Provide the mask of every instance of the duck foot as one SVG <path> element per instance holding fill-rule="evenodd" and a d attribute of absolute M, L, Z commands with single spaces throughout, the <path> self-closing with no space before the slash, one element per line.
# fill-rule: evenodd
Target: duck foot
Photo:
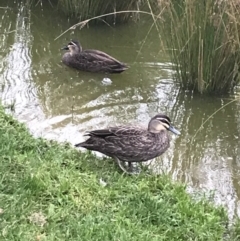
<path fill-rule="evenodd" d="M 117 164 L 123 172 L 127 174 L 132 175 L 140 174 L 141 170 L 138 165 L 135 164 L 137 163 L 127 162 L 128 164 L 128 166 L 124 165 L 127 163 L 123 161 L 121 161 L 117 158 L 115 156 L 114 160 L 115 159 Z"/>

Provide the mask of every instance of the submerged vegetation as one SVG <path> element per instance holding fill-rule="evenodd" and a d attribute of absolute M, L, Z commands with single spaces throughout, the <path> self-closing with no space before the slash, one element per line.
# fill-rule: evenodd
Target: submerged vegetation
<path fill-rule="evenodd" d="M 143 175 L 137 176 L 126 176 L 119 173 L 110 159 L 98 160 L 92 155 L 88 153 L 80 154 L 70 146 L 40 139 L 34 139 L 28 132 L 24 126 L 0 109 L 0 136 L 1 146 L 0 153 L 1 159 L 0 180 L 0 240 L 101 240 L 152 240 L 222 240 L 223 237 L 228 237 L 224 240 L 237 240 L 238 234 L 238 228 L 228 230 L 228 219 L 225 211 L 220 207 L 215 207 L 205 200 L 194 200 L 187 194 L 183 185 L 171 182 L 166 176 Z"/>
<path fill-rule="evenodd" d="M 162 10 L 161 19 L 159 26 L 163 36 L 162 40 L 165 44 L 165 48 L 171 49 L 171 59 L 174 64 L 176 72 L 176 78 L 180 80 L 184 88 L 195 90 L 201 93 L 226 93 L 239 83 L 239 78 L 238 78 L 240 62 L 240 10 L 239 1 L 233 0 L 224 1 L 212 0 L 198 1 L 200 0 L 185 0 L 181 1 L 175 0 L 158 1 Z"/>

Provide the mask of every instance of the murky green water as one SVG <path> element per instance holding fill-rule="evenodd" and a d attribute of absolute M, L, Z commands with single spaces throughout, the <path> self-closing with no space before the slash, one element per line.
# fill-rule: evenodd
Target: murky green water
<path fill-rule="evenodd" d="M 158 112 L 165 113 L 170 116 L 174 124 L 183 134 L 179 137 L 172 136 L 171 148 L 162 156 L 149 164 L 157 171 L 170 173 L 175 180 L 180 180 L 187 183 L 190 191 L 195 192 L 201 190 L 207 191 L 216 190 L 215 198 L 216 204 L 224 204 L 228 209 L 230 218 L 235 214 L 240 215 L 240 142 L 239 136 L 240 128 L 240 103 L 239 98 L 240 92 L 237 88 L 235 94 L 229 97 L 203 97 L 194 95 L 190 92 L 180 92 L 178 83 L 171 79 L 171 64 L 168 59 L 161 51 L 159 39 L 156 30 L 152 31 L 148 34 L 151 24 L 151 19 L 136 23 L 131 23 L 114 28 L 106 25 L 95 27 L 86 27 L 81 30 L 70 31 L 55 41 L 53 40 L 75 22 L 70 22 L 62 15 L 48 6 L 37 6 L 31 13 L 20 2 L 2 1 L 0 7 L 9 6 L 9 9 L 0 8 L 0 96 L 4 105 L 9 107 L 14 115 L 21 121 L 26 123 L 34 135 L 74 143 L 83 140 L 83 135 L 86 130 L 105 127 L 112 124 L 120 124 L 132 122 L 146 125 L 151 117 Z M 129 64 L 131 68 L 119 75 L 108 75 L 113 83 L 107 84 L 102 81 L 105 75 L 80 72 L 70 69 L 62 65 L 61 60 L 62 53 L 60 48 L 72 38 L 79 39 L 85 48 L 93 48 L 102 50 Z M 198 133 L 202 123 L 209 118 L 212 114 L 232 100 L 237 100 L 222 109 L 209 119 Z"/>

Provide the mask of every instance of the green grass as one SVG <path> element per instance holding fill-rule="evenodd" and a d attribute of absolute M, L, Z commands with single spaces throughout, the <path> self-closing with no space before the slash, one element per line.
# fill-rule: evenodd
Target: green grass
<path fill-rule="evenodd" d="M 224 240 L 221 238 L 231 236 L 230 241 L 237 240 L 240 224 L 230 233 L 227 227 L 228 221 L 225 210 L 215 207 L 206 200 L 195 201 L 187 194 L 183 185 L 171 182 L 166 176 L 157 176 L 142 174 L 138 176 L 128 176 L 121 174 L 110 159 L 98 160 L 89 153 L 81 154 L 67 145 L 61 145 L 41 139 L 34 139 L 23 125 L 14 120 L 11 116 L 7 115 L 0 108 L 0 156 L 1 160 L 0 169 L 0 240 L 22 240 L 45 240 L 49 241 L 56 240 L 70 241 L 75 240 L 100 240 L 109 241 L 116 240 L 127 241 L 134 240 L 139 241 L 184 240 L 201 240 L 205 241 Z M 108 184 L 105 186 L 101 184 L 100 178 Z"/>

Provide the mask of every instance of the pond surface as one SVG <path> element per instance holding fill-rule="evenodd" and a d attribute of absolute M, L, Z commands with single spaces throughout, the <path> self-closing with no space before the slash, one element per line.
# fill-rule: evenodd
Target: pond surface
<path fill-rule="evenodd" d="M 0 97 L 4 105 L 17 119 L 26 124 L 34 135 L 56 140 L 74 143 L 84 140 L 83 134 L 87 130 L 125 123 L 139 123 L 146 126 L 151 117 L 157 113 L 165 113 L 171 118 L 173 123 L 181 132 L 181 137 L 172 136 L 171 146 L 165 154 L 150 163 L 150 167 L 159 172 L 169 173 L 173 179 L 187 183 L 190 192 L 203 191 L 215 191 L 214 199 L 217 204 L 224 204 L 228 209 L 231 219 L 235 213 L 240 216 L 240 142 L 239 136 L 240 128 L 240 92 L 238 87 L 231 96 L 211 97 L 202 97 L 187 91 L 180 91 L 178 83 L 172 79 L 172 65 L 166 55 L 161 50 L 161 44 L 156 30 L 151 28 L 152 20 L 147 18 L 138 23 L 130 23 L 115 27 L 106 25 L 85 27 L 68 32 L 56 40 L 53 40 L 75 23 L 68 21 L 66 17 L 49 6 L 38 5 L 31 12 L 18 1 L 6 1 L 1 1 L 1 7 L 9 7 L 8 9 L 0 8 Z M 62 53 L 60 48 L 73 38 L 80 40 L 84 48 L 92 48 L 104 51 L 126 63 L 132 68 L 118 75 L 108 75 L 79 72 L 64 66 L 61 62 Z M 111 79 L 111 83 L 102 81 L 106 77 Z M 223 108 L 212 116 L 219 108 Z M 224 107 L 228 102 L 235 101 Z M 208 121 L 200 128 L 207 119 Z"/>

